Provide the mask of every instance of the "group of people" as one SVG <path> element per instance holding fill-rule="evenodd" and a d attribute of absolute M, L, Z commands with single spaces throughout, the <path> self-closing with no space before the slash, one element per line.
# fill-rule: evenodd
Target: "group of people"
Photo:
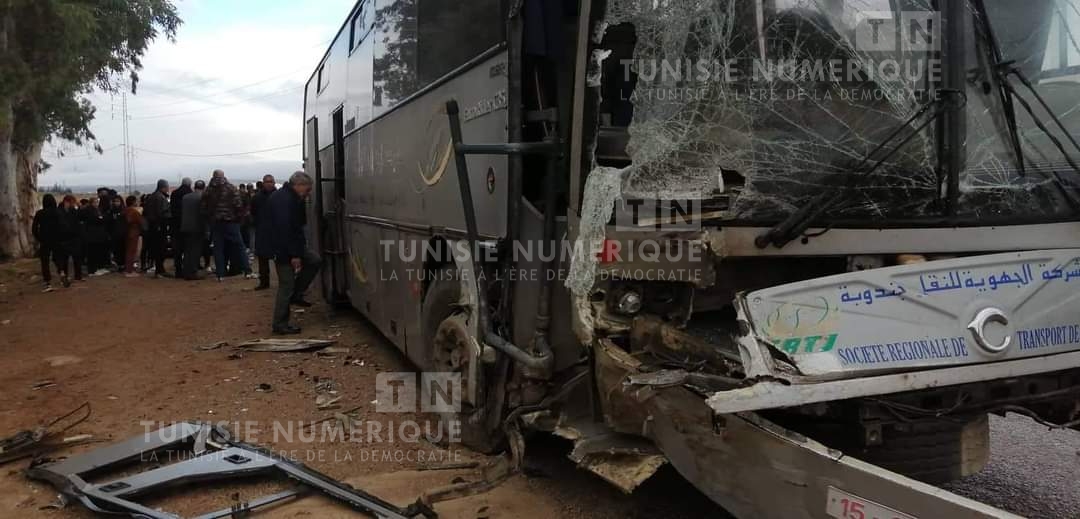
<path fill-rule="evenodd" d="M 114 190 L 100 187 L 95 198 L 80 201 L 68 194 L 58 204 L 54 195 L 46 194 L 33 222 L 33 236 L 38 241 L 42 276 L 46 292 L 53 290 L 51 266 L 55 267 L 64 288 L 86 276 L 108 274 L 112 269 L 138 278 L 138 268 L 156 278 L 171 277 L 187 280 L 204 279 L 203 268 L 212 272 L 219 282 L 229 275 L 241 275 L 248 279 L 258 279 L 257 291 L 270 288 L 270 263 L 274 260 L 279 285 L 273 320 L 273 331 L 278 334 L 295 334 L 301 331 L 289 323 L 289 306 L 310 306 L 303 296 L 322 264 L 318 255 L 308 250 L 305 237 L 306 207 L 304 202 L 313 187 L 312 178 L 302 171 L 294 173 L 280 190 L 271 174 L 253 186 L 230 184 L 222 170 L 215 170 L 209 181 L 184 179 L 174 191 L 167 180 L 158 180 L 155 191 L 141 198 L 133 195 L 123 198 Z M 253 251 L 258 260 L 258 275 L 254 275 L 249 255 Z M 173 274 L 166 271 L 166 259 L 173 260 Z"/>

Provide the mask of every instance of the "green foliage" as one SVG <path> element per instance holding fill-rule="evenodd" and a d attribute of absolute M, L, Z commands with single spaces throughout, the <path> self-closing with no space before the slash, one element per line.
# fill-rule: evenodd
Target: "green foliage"
<path fill-rule="evenodd" d="M 94 108 L 85 96 L 95 89 L 106 92 L 118 92 L 129 81 L 133 93 L 137 86 L 141 60 L 150 43 L 160 36 L 173 40 L 181 21 L 171 0 L 0 0 L 0 38 L 0 101 L 11 100 L 14 111 L 13 145 L 19 150 L 51 138 L 59 138 L 81 144 L 95 139 L 88 126 L 94 116 Z M 6 50 L 1 42 L 6 38 Z"/>

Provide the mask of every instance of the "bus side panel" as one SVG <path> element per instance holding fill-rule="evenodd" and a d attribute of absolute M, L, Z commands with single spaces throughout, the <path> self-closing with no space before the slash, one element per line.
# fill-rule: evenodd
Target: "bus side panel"
<path fill-rule="evenodd" d="M 421 324 L 424 254 L 415 250 L 435 236 L 458 239 L 465 234 L 464 216 L 445 108 L 447 100 L 456 99 L 462 108 L 464 140 L 473 143 L 499 143 L 507 140 L 505 100 L 507 81 L 505 71 L 506 53 L 498 53 L 426 93 L 387 113 L 348 137 L 347 142 L 358 147 L 358 163 L 349 163 L 347 184 L 349 213 L 355 226 L 376 221 L 383 230 L 383 239 L 405 239 L 400 248 L 395 241 L 388 250 L 378 245 L 380 273 L 367 272 L 368 280 L 377 277 L 381 311 L 379 328 L 401 348 L 408 342 L 407 355 L 417 364 L 424 364 L 429 356 L 422 343 Z M 483 236 L 496 237 L 505 236 L 508 159 L 497 156 L 472 156 L 468 158 L 470 179 L 479 229 Z"/>
<path fill-rule="evenodd" d="M 399 231 L 388 228 L 381 228 L 379 232 L 379 241 L 374 244 L 379 250 L 378 254 L 380 268 L 377 293 L 379 297 L 378 302 L 380 307 L 379 319 L 376 323 L 382 333 L 403 351 L 407 353 L 407 339 L 404 326 L 404 317 L 407 313 L 406 308 L 411 299 L 408 274 L 399 254 L 395 253 L 383 254 L 381 243 L 398 244 L 403 237 Z"/>
<path fill-rule="evenodd" d="M 396 224 L 445 228 L 463 234 L 465 226 L 445 107 L 447 100 L 456 99 L 463 110 L 463 134 L 466 141 L 474 143 L 499 143 L 507 140 L 505 100 L 507 80 L 504 72 L 507 54 L 499 53 L 432 90 L 393 109 L 360 131 L 374 130 L 372 146 L 374 177 L 359 180 L 356 190 L 372 194 L 369 201 L 360 209 L 365 216 L 374 217 Z M 507 158 L 494 156 L 469 156 L 471 185 L 480 233 L 490 236 L 501 236 L 505 233 Z M 489 190 L 488 182 L 489 168 L 496 179 Z"/>
<path fill-rule="evenodd" d="M 380 229 L 376 227 L 357 222 L 348 222 L 349 232 L 348 236 L 350 269 L 350 301 L 367 319 L 382 330 L 386 321 L 384 317 L 386 310 L 380 279 L 381 266 L 380 262 L 379 241 L 382 237 Z M 404 342 L 400 342 L 394 338 L 394 344 L 404 353 Z"/>

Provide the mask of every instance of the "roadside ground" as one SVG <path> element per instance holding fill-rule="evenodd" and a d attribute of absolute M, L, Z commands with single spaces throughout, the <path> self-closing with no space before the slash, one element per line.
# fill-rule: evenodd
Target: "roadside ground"
<path fill-rule="evenodd" d="M 476 477 L 475 470 L 418 470 L 424 468 L 485 458 L 455 445 L 447 449 L 421 441 L 412 443 L 382 441 L 372 444 L 343 443 L 329 434 L 315 437 L 274 433 L 275 423 L 285 430 L 356 408 L 355 418 L 389 425 L 407 420 L 426 423 L 425 415 L 375 413 L 375 373 L 412 370 L 403 357 L 354 311 L 335 311 L 323 303 L 294 316 L 308 338 L 333 338 L 344 352 L 332 353 L 235 353 L 232 345 L 267 336 L 274 291 L 253 292 L 253 282 L 240 280 L 190 282 L 108 275 L 43 294 L 36 276 L 36 260 L 0 264 L 0 438 L 60 416 L 87 401 L 93 407 L 90 418 L 66 434 L 89 434 L 105 442 L 122 440 L 157 428 L 157 424 L 188 420 L 223 422 L 241 430 L 245 439 L 290 456 L 325 473 L 401 505 L 411 503 L 425 490 Z M 567 461 L 569 444 L 544 437 L 530 439 L 524 472 L 486 494 L 437 505 L 441 518 L 557 517 L 590 518 L 666 517 L 722 517 L 722 511 L 667 467 L 630 497 Z M 95 516 L 74 503 L 62 510 L 44 508 L 56 501 L 56 492 L 47 485 L 28 481 L 21 472 L 29 462 L 19 461 L 0 467 L 0 516 L 30 518 L 83 518 Z M 145 503 L 185 516 L 230 506 L 237 493 L 243 501 L 274 491 L 273 483 L 255 482 L 249 485 L 204 484 Z M 353 512 L 318 498 L 308 498 L 276 509 L 271 517 L 354 517 Z M 318 410 L 315 399 L 329 387 L 341 398 L 336 409 Z M 72 448 L 68 454 L 100 447 L 103 443 Z M 230 345 L 205 350 L 222 341 Z"/>

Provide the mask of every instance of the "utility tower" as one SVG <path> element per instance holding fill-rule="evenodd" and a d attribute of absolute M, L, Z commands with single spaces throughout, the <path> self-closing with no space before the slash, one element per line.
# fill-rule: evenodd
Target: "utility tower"
<path fill-rule="evenodd" d="M 122 95 L 123 141 L 124 160 L 123 164 L 124 172 L 124 190 L 127 194 L 131 194 L 136 190 L 137 182 L 134 159 L 135 159 L 135 150 L 130 141 L 129 125 L 130 117 L 128 113 L 127 95 L 125 90 Z"/>

